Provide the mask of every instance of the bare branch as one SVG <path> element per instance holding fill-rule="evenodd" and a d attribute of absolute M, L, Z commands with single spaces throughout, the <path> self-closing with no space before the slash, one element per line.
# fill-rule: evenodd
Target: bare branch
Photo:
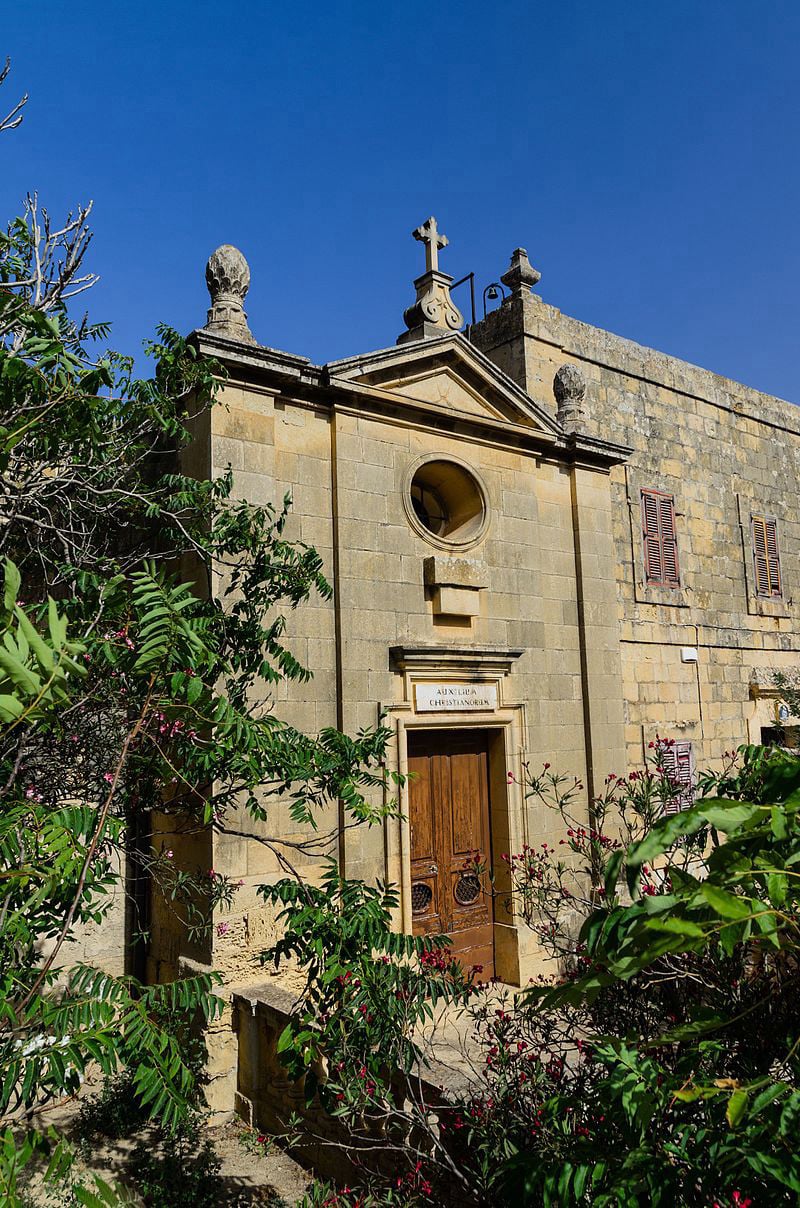
<path fill-rule="evenodd" d="M 22 111 L 28 100 L 28 94 L 26 93 L 12 110 L 4 117 L 0 119 L 0 133 L 13 129 L 19 126 L 23 119 Z M 10 58 L 7 58 L 4 66 L 0 71 L 0 84 L 1 86 L 9 74 L 10 66 Z"/>

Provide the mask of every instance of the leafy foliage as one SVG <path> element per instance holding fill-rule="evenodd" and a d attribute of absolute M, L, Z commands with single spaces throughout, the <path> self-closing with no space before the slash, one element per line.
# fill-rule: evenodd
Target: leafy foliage
<path fill-rule="evenodd" d="M 201 1138 L 199 1118 L 190 1116 L 175 1131 L 162 1134 L 159 1145 L 154 1147 L 152 1142 L 140 1142 L 135 1149 L 130 1165 L 130 1173 L 139 1193 L 151 1208 L 215 1208 L 224 1201 L 223 1186 L 220 1176 L 221 1162 L 210 1141 Z"/>
<path fill-rule="evenodd" d="M 649 769 L 609 779 L 588 824 L 577 814 L 578 786 L 548 769 L 526 775 L 526 793 L 563 818 L 563 839 L 508 856 L 511 889 L 559 971 L 514 997 L 490 988 L 460 999 L 472 1022 L 476 1061 L 470 1087 L 439 1104 L 433 1116 L 398 1102 L 383 1118 L 396 1126 L 404 1111 L 412 1157 L 422 1162 L 427 1198 L 433 1203 L 630 1206 L 795 1204 L 800 1192 L 800 1172 L 795 1143 L 800 1101 L 799 1035 L 797 1019 L 800 760 L 785 752 L 745 746 L 720 771 L 700 777 L 700 797 L 690 809 L 667 814 L 678 792 L 657 745 Z M 370 927 L 350 926 L 359 892 L 353 887 L 344 913 L 349 921 L 321 926 L 316 899 L 292 899 L 293 952 L 311 973 L 304 1010 L 281 1041 L 295 1075 L 305 1062 L 317 1070 L 344 1034 L 348 1060 L 331 1068 L 335 1099 L 322 1097 L 334 1113 L 365 1106 L 359 1057 L 379 1070 L 382 1038 L 350 1021 L 349 1004 L 328 993 L 328 952 L 337 952 L 335 986 L 350 985 L 379 946 Z M 373 976 L 363 1000 L 377 1020 L 392 1012 L 392 986 Z M 341 1203 L 370 1203 L 399 1189 L 374 1167 L 365 1187 Z M 445 997 L 455 989 L 446 979 L 439 988 Z"/>
<path fill-rule="evenodd" d="M 211 974 L 151 987 L 76 964 L 68 958 L 80 924 L 104 924 L 126 860 L 132 881 L 144 881 L 185 926 L 189 941 L 209 938 L 215 905 L 231 902 L 237 887 L 219 874 L 133 840 L 157 809 L 167 835 L 212 835 L 239 830 L 270 846 L 288 872 L 295 849 L 309 855 L 329 848 L 331 835 L 312 833 L 321 807 L 338 801 L 353 821 L 373 822 L 393 810 L 382 761 L 388 732 L 381 725 L 351 739 L 332 730 L 306 736 L 274 716 L 273 685 L 310 676 L 285 643 L 286 614 L 313 594 L 331 595 L 316 551 L 285 536 L 290 500 L 259 508 L 234 498 L 231 472 L 209 482 L 183 474 L 183 455 L 217 398 L 223 371 L 166 326 L 144 347 L 156 364 L 151 378 L 137 379 L 130 358 L 97 349 L 108 337 L 109 325 L 74 317 L 68 303 L 95 280 L 81 265 L 91 238 L 85 206 L 56 230 L 34 195 L 0 237 L 0 552 L 5 561 L 0 639 L 0 1120 L 5 1130 L 0 1174 L 3 1202 L 18 1203 L 20 1173 L 48 1148 L 55 1154 L 52 1178 L 63 1178 L 64 1145 L 26 1127 L 40 1109 L 77 1089 L 91 1061 L 108 1076 L 127 1068 L 141 1109 L 177 1136 L 199 1095 L 198 1076 L 187 1054 L 185 1023 L 209 1021 L 219 1009 Z M 310 837 L 290 843 L 269 831 L 270 800 L 285 799 Z M 134 923 L 139 948 L 149 942 L 145 916 Z"/>
<path fill-rule="evenodd" d="M 424 1061 L 424 1051 L 415 1038 L 415 1029 L 433 1018 L 438 1003 L 467 1002 L 473 985 L 450 956 L 447 936 L 409 936 L 392 929 L 392 917 L 399 904 L 395 890 L 343 878 L 331 860 L 318 886 L 286 880 L 259 890 L 266 901 L 283 906 L 278 918 L 284 929 L 279 941 L 262 956 L 265 963 L 298 960 L 306 973 L 306 989 L 296 1011 L 278 1041 L 278 1052 L 294 1078 L 303 1078 L 308 1102 L 318 1094 L 333 1113 L 352 1119 L 365 1111 L 390 1114 L 397 1095 L 397 1073 L 410 1073 Z"/>

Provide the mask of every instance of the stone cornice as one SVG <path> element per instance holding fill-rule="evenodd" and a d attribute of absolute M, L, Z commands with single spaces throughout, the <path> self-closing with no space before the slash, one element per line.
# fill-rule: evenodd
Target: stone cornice
<path fill-rule="evenodd" d="M 329 379 L 354 381 L 360 378 L 369 378 L 393 368 L 414 363 L 436 363 L 457 360 L 478 377 L 490 391 L 495 391 L 519 408 L 521 416 L 536 422 L 544 432 L 559 436 L 561 427 L 548 408 L 529 396 L 518 383 L 495 364 L 485 353 L 462 334 L 450 332 L 436 337 L 388 347 L 327 363 L 323 368 L 323 375 Z"/>
<path fill-rule="evenodd" d="M 187 338 L 204 355 L 215 358 L 227 367 L 234 366 L 243 377 L 249 371 L 270 372 L 282 378 L 319 385 L 321 369 L 312 363 L 309 358 L 256 344 L 250 344 L 203 329 L 197 329 Z"/>
<path fill-rule="evenodd" d="M 454 673 L 470 675 L 509 674 L 514 662 L 525 652 L 523 648 L 513 648 L 505 646 L 447 646 L 440 644 L 393 645 L 390 649 L 391 664 L 398 670 L 409 672 L 435 671 L 445 673 Z"/>
<path fill-rule="evenodd" d="M 610 467 L 625 462 L 633 452 L 632 448 L 585 434 L 573 432 L 557 443 L 555 448 L 559 453 L 563 452 L 565 460 L 577 465 Z"/>
<path fill-rule="evenodd" d="M 328 384 L 334 409 L 362 414 L 371 413 L 374 417 L 398 424 L 406 416 L 417 426 L 457 434 L 467 433 L 478 434 L 501 447 L 528 448 L 534 452 L 556 449 L 557 437 L 522 424 L 516 424 L 504 419 L 496 419 L 488 414 L 482 416 L 410 397 L 404 394 L 331 378 Z"/>
<path fill-rule="evenodd" d="M 317 366 L 308 358 L 199 329 L 188 336 L 200 353 L 218 360 L 237 382 L 267 384 L 307 405 L 362 414 L 370 413 L 393 424 L 408 420 L 423 428 L 473 436 L 499 447 L 523 448 L 559 461 L 609 467 L 624 461 L 630 451 L 622 446 L 576 433 L 564 433 L 552 416 L 548 415 L 482 353 L 460 335 L 448 335 L 419 343 L 386 349 Z M 397 363 L 416 350 L 424 360 L 439 353 L 446 354 L 456 340 L 459 353 L 464 353 L 507 397 L 520 403 L 520 421 L 463 411 L 412 397 L 402 392 L 357 380 L 375 366 L 397 356 Z"/>

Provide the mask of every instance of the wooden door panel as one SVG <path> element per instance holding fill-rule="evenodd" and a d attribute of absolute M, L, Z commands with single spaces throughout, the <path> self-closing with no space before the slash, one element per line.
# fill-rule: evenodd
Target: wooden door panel
<path fill-rule="evenodd" d="M 485 977 L 493 972 L 493 905 L 489 883 L 490 839 L 487 742 L 485 732 L 426 731 L 409 736 L 409 798 L 411 843 L 412 918 L 415 935 L 441 931 L 451 935 L 453 953 L 466 967 L 482 965 Z M 480 867 L 476 867 L 472 857 L 476 851 L 480 853 Z"/>
<path fill-rule="evenodd" d="M 451 810 L 451 851 L 453 859 L 464 858 L 476 847 L 476 838 L 482 835 L 482 820 L 480 814 L 480 797 L 479 780 L 481 771 L 479 755 L 467 753 L 454 753 L 450 758 L 452 809 Z"/>
<path fill-rule="evenodd" d="M 411 777 L 409 784 L 409 792 L 411 816 L 411 860 L 426 859 L 434 859 L 434 823 L 431 799 L 431 773 L 429 756 L 409 757 L 408 766 Z"/>
<path fill-rule="evenodd" d="M 466 950 L 476 945 L 483 947 L 491 937 L 483 932 L 492 927 L 492 902 L 487 881 L 488 849 L 488 779 L 487 756 L 484 751 L 454 754 L 451 758 L 452 808 L 452 844 L 449 893 L 452 903 L 451 932 L 458 933 L 459 948 Z"/>
<path fill-rule="evenodd" d="M 440 914 L 440 896 L 438 878 L 436 859 L 436 821 L 433 803 L 433 769 L 430 755 L 409 756 L 408 768 L 411 775 L 409 781 L 409 798 L 412 896 L 412 914 L 414 922 L 414 933 L 434 933 L 446 930 Z"/>

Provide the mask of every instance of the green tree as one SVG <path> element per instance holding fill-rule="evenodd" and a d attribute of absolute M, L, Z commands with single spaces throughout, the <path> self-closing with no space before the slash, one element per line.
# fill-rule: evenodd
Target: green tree
<path fill-rule="evenodd" d="M 0 551 L 5 558 L 4 602 L 0 618 L 0 1125 L 0 1186 L 5 1203 L 17 1203 L 20 1172 L 34 1155 L 54 1149 L 53 1177 L 60 1177 L 67 1152 L 58 1139 L 34 1130 L 34 1113 L 78 1087 L 90 1062 L 106 1072 L 130 1068 L 141 1106 L 166 1128 L 176 1128 L 200 1094 L 196 1068 L 186 1059 L 186 1021 L 211 1018 L 218 1008 L 211 975 L 153 987 L 70 963 L 70 947 L 79 924 L 105 920 L 123 857 L 135 860 L 192 928 L 208 928 L 213 907 L 236 891 L 223 877 L 199 877 L 161 853 L 130 847 L 129 827 L 157 807 L 183 829 L 235 829 L 234 802 L 265 822 L 271 795 L 288 796 L 297 822 L 312 822 L 319 805 L 340 799 L 356 821 L 380 817 L 366 797 L 382 783 L 386 732 L 380 726 L 351 740 L 333 730 L 309 737 L 282 723 L 271 710 L 270 685 L 309 676 L 284 643 L 285 615 L 315 592 L 330 595 L 317 551 L 285 539 L 288 506 L 256 508 L 232 498 L 231 474 L 207 483 L 179 474 L 180 452 L 191 439 L 191 417 L 214 405 L 222 372 L 166 327 L 146 349 L 156 364 L 152 378 L 136 379 L 131 359 L 98 348 L 109 327 L 73 317 L 74 298 L 95 280 L 82 266 L 90 240 L 87 206 L 56 228 L 33 194 L 0 239 Z M 291 850 L 265 828 L 264 838 L 290 868 Z M 225 583 L 222 599 L 206 590 L 214 575 Z"/>

